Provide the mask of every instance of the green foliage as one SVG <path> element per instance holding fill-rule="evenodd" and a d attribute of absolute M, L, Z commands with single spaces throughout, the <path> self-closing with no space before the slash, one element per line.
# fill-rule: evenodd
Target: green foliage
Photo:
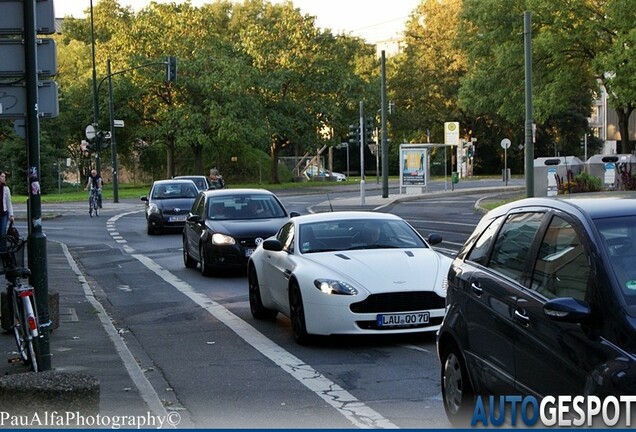
<path fill-rule="evenodd" d="M 563 179 L 557 175 L 557 188 L 559 194 L 569 194 L 576 193 L 595 192 L 602 191 L 604 188 L 602 179 L 591 175 L 586 172 L 582 172 L 574 176 L 571 170 L 567 170 L 567 179 Z"/>

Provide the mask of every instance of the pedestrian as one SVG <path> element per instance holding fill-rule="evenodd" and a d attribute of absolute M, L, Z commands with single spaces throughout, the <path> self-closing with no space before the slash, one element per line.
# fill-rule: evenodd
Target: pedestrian
<path fill-rule="evenodd" d="M 98 206 L 100 208 L 102 208 L 102 190 L 103 182 L 101 177 L 94 168 L 90 173 L 85 189 L 89 191 L 89 203 L 90 201 L 90 196 L 94 188 L 97 194 Z"/>
<path fill-rule="evenodd" d="M 214 168 L 213 168 L 211 169 L 210 170 L 209 181 L 210 185 L 207 189 L 222 189 L 226 186 L 222 177 L 219 173 L 218 169 Z"/>
<path fill-rule="evenodd" d="M 9 223 L 14 221 L 14 213 L 12 203 L 10 190 L 6 183 L 6 171 L 0 171 L 0 234 L 4 236 L 5 234 L 6 236 Z"/>

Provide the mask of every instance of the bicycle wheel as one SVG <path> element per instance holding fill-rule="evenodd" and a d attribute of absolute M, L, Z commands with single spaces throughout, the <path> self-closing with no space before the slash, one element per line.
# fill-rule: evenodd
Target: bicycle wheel
<path fill-rule="evenodd" d="M 27 356 L 28 358 L 27 363 L 33 372 L 38 372 L 39 368 L 38 360 L 39 352 L 39 347 L 38 332 L 36 331 L 36 335 L 32 334 L 35 333 L 29 325 L 30 324 L 34 325 L 35 329 L 39 331 L 39 323 L 37 317 L 35 301 L 33 296 L 22 297 L 24 303 L 23 310 L 24 333 L 27 339 L 26 340 Z M 28 320 L 31 315 L 33 317 L 33 321 Z"/>
<path fill-rule="evenodd" d="M 19 355 L 21 360 L 25 365 L 29 365 L 29 357 L 27 343 L 26 324 L 23 319 L 24 314 L 22 313 L 23 309 L 22 303 L 16 300 L 15 293 L 12 294 L 13 314 L 13 331 Z"/>

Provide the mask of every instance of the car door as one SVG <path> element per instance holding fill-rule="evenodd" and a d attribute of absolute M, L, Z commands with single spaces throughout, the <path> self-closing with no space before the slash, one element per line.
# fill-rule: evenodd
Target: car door
<path fill-rule="evenodd" d="M 530 251 L 544 214 L 540 212 L 523 212 L 508 215 L 496 235 L 487 265 L 474 267 L 469 278 L 469 292 L 466 307 L 466 314 L 468 318 L 468 333 L 474 366 L 473 373 L 477 374 L 483 392 L 491 394 L 511 394 L 514 389 L 514 346 L 516 335 L 514 320 L 514 311 L 519 292 L 523 289 L 523 283 L 527 278 L 527 269 L 526 258 Z"/>
<path fill-rule="evenodd" d="M 598 284 L 595 280 L 597 272 L 593 271 L 589 242 L 584 230 L 565 214 L 552 215 L 542 235 L 542 239 L 534 261 L 531 283 L 528 289 L 520 290 L 515 310 L 515 325 L 519 335 L 515 347 L 516 386 L 519 392 L 538 396 L 568 394 L 584 394 L 587 375 L 594 366 L 603 363 L 603 349 L 601 341 L 587 325 L 553 320 L 547 317 L 543 309 L 546 302 L 555 298 L 569 297 L 584 301 L 589 301 L 591 292 Z"/>
<path fill-rule="evenodd" d="M 279 310 L 288 315 L 289 311 L 288 298 L 288 282 L 292 269 L 292 263 L 290 258 L 294 252 L 294 225 L 293 221 L 289 221 L 279 230 L 276 236 L 283 246 L 282 251 L 266 251 L 263 266 L 263 281 L 268 288 L 274 302 L 276 303 Z"/>

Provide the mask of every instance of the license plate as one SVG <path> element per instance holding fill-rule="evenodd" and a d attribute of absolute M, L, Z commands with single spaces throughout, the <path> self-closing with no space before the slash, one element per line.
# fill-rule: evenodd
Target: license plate
<path fill-rule="evenodd" d="M 430 312 L 415 312 L 411 313 L 387 314 L 377 314 L 377 327 L 405 327 L 417 325 L 426 324 L 429 322 Z"/>
<path fill-rule="evenodd" d="M 178 216 L 170 216 L 169 218 L 169 222 L 185 222 L 187 216 L 185 215 L 180 215 Z"/>
<path fill-rule="evenodd" d="M 255 249 L 246 249 L 245 251 L 245 255 L 246 257 L 250 257 L 253 254 L 254 250 Z"/>

